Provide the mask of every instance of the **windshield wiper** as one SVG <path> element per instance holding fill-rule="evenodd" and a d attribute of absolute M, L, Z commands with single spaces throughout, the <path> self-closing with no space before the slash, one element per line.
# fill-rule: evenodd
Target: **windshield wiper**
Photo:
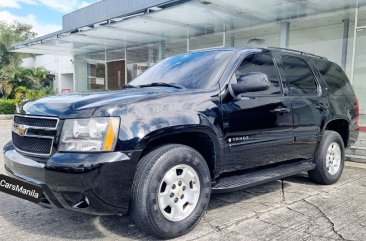
<path fill-rule="evenodd" d="M 129 84 L 126 84 L 122 86 L 122 89 L 127 88 L 138 88 L 138 86 L 134 86 Z"/>
<path fill-rule="evenodd" d="M 148 87 L 163 86 L 176 88 L 181 89 L 185 87 L 176 84 L 168 83 L 160 82 L 157 82 L 153 83 L 147 84 L 135 86 L 136 87 Z"/>

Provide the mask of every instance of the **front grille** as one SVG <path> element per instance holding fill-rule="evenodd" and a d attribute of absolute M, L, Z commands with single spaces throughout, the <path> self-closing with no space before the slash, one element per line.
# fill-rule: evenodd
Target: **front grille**
<path fill-rule="evenodd" d="M 27 153 L 34 154 L 49 155 L 51 152 L 53 139 L 47 138 L 49 139 L 36 137 L 21 136 L 13 132 L 12 134 L 12 138 L 13 144 L 16 148 L 22 151 Z"/>
<path fill-rule="evenodd" d="M 23 116 L 15 115 L 14 120 L 12 132 L 12 141 L 15 148 L 20 152 L 24 154 L 29 155 L 43 157 L 49 156 L 52 152 L 54 139 L 56 135 L 56 131 L 58 122 L 58 118 L 40 117 L 27 116 Z"/>
<path fill-rule="evenodd" d="M 36 127 L 55 128 L 56 128 L 58 120 L 53 118 L 52 119 L 50 118 L 44 119 L 37 117 L 32 117 L 18 116 L 14 116 L 14 121 L 15 123 L 29 126 Z"/>

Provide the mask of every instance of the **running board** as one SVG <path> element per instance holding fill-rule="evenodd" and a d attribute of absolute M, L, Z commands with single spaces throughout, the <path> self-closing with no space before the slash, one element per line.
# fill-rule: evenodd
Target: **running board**
<path fill-rule="evenodd" d="M 268 182 L 281 179 L 290 176 L 303 172 L 311 170 L 315 168 L 315 164 L 306 160 L 301 162 L 294 163 L 288 164 L 283 164 L 278 166 L 240 175 L 232 176 L 223 178 L 218 180 L 212 187 L 212 192 L 218 193 L 234 191 L 247 188 Z"/>

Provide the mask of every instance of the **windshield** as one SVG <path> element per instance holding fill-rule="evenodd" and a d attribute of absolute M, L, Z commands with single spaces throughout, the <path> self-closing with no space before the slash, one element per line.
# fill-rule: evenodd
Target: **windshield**
<path fill-rule="evenodd" d="M 218 82 L 218 78 L 227 64 L 234 52 L 229 50 L 217 50 L 213 51 L 209 51 L 197 52 L 174 56 L 166 59 L 155 65 L 128 84 L 131 86 L 137 86 L 150 85 L 156 83 L 161 83 L 172 84 L 190 89 L 210 89 Z"/>

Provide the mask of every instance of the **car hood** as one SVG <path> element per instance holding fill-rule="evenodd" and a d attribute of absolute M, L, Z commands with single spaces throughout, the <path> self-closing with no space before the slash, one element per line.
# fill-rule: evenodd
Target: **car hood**
<path fill-rule="evenodd" d="M 130 102 L 152 99 L 150 98 L 162 97 L 180 92 L 189 91 L 186 89 L 181 89 L 166 87 L 147 87 L 143 88 L 134 88 L 115 91 L 89 92 L 60 95 L 43 98 L 38 100 L 29 102 L 20 107 L 20 114 L 25 114 L 39 116 L 56 116 L 61 119 L 74 118 L 90 118 L 98 107 L 111 106 L 132 103 Z"/>

